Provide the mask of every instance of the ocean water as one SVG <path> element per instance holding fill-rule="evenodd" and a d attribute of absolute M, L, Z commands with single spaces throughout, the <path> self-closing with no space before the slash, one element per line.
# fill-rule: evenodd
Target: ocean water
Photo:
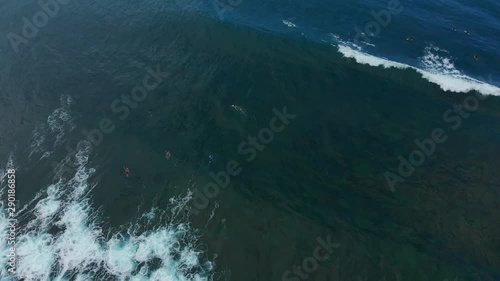
<path fill-rule="evenodd" d="M 7 170 L 16 169 L 16 273 L 9 272 L 7 238 L 0 240 L 0 280 L 351 280 L 500 280 L 499 168 L 500 142 L 500 3 L 493 1 L 251 1 L 247 0 L 215 1 L 18 1 L 0 0 L 0 129 L 0 236 L 10 236 L 9 226 Z M 124 167 L 131 169 L 128 178 L 123 171 Z"/>

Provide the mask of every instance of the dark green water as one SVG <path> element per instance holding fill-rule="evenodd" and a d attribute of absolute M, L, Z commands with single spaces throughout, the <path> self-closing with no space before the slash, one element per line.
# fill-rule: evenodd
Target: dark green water
<path fill-rule="evenodd" d="M 186 36 L 186 42 L 196 39 L 196 46 L 187 46 L 190 54 L 180 73 L 175 70 L 171 80 L 147 100 L 142 108 L 111 137 L 106 151 L 116 164 L 108 166 L 110 176 L 103 176 L 101 184 L 106 194 L 124 178 L 111 175 L 120 162 L 128 163 L 137 179 L 131 186 L 139 188 L 139 182 L 148 180 L 148 186 L 140 192 L 146 201 L 162 189 L 166 195 L 183 191 L 191 180 L 199 190 L 211 180 L 207 171 L 219 172 L 231 158 L 241 163 L 243 171 L 210 202 L 219 206 L 212 221 L 203 232 L 209 251 L 219 255 L 220 269 L 228 269 L 233 280 L 280 280 L 282 272 L 311 254 L 316 244 L 316 238 L 329 236 L 342 245 L 330 260 L 322 263 L 312 280 L 399 280 L 450 280 L 458 276 L 458 280 L 488 279 L 497 276 L 498 224 L 496 220 L 499 194 L 496 183 L 499 153 L 497 115 L 498 99 L 490 96 L 455 132 L 443 119 L 443 114 L 456 103 L 461 103 L 466 95 L 442 93 L 437 87 L 422 80 L 414 73 L 365 67 L 343 58 L 330 46 L 313 46 L 303 42 L 272 38 L 235 28 L 209 25 L 193 26 L 192 30 L 207 29 L 207 34 Z M 399 155 L 407 156 L 415 147 L 413 140 L 427 138 L 438 126 L 446 131 L 450 140 L 437 146 L 436 151 L 404 184 L 397 185 L 396 192 L 391 193 L 382 175 L 387 169 L 396 170 Z M 237 149 L 239 144 L 265 127 L 274 115 L 272 109 L 285 107 L 297 117 L 260 152 L 254 161 L 247 163 Z M 109 209 L 123 207 L 119 213 L 110 212 L 111 221 L 127 218 L 135 212 L 133 206 L 138 204 L 137 192 L 120 200 Z M 208 219 L 212 209 L 212 204 L 192 219 L 201 227 Z M 162 158 L 164 149 L 170 149 L 179 161 L 176 168 Z M 233 103 L 246 109 L 246 117 L 230 109 Z M 210 168 L 206 163 L 208 154 L 215 154 L 217 161 Z M 245 32 L 244 39 L 237 36 Z"/>
<path fill-rule="evenodd" d="M 39 81 L 37 93 L 62 92 L 75 96 L 74 112 L 79 123 L 65 141 L 73 148 L 82 137 L 81 130 L 95 128 L 102 117 L 110 118 L 116 127 L 113 133 L 105 135 L 101 144 L 93 148 L 90 163 L 97 171 L 91 180 L 97 183 L 91 196 L 94 206 L 103 206 L 102 215 L 112 228 L 123 225 L 152 207 L 166 208 L 169 198 L 199 189 L 211 181 L 208 173 L 224 170 L 228 161 L 237 160 L 243 170 L 198 214 L 190 214 L 189 219 L 200 234 L 206 256 L 212 258 L 216 253 L 216 276 L 222 280 L 281 280 L 283 273 L 313 254 L 319 237 L 342 244 L 309 276 L 309 280 L 494 280 L 500 278 L 499 172 L 500 100 L 493 96 L 479 102 L 479 107 L 455 130 L 442 118 L 445 112 L 472 94 L 445 93 L 410 70 L 383 69 L 361 65 L 342 57 L 335 47 L 273 36 L 196 17 L 196 19 L 165 14 L 156 16 L 148 27 L 129 27 L 104 35 L 96 30 L 107 28 L 103 20 L 95 19 L 96 23 L 76 26 L 81 33 L 41 38 L 32 52 L 43 64 L 34 70 Z M 399 155 L 406 157 L 416 148 L 413 140 L 429 138 L 434 128 L 442 128 L 448 137 L 404 183 L 398 183 L 392 193 L 383 175 L 387 170 L 397 173 Z M 109 109 L 113 100 L 137 85 L 145 74 L 141 65 L 159 66 L 170 74 L 124 121 Z M 238 145 L 268 126 L 274 109 L 284 108 L 297 116 L 249 163 L 238 151 Z M 34 163 L 25 162 L 27 190 L 19 194 L 20 200 L 31 200 L 41 176 L 51 171 L 50 161 L 66 154 L 62 147 L 50 158 Z M 26 71 L 35 58 L 23 55 L 18 72 Z M 35 123 L 33 119 L 24 123 L 25 132 L 14 134 L 12 138 L 30 133 Z M 58 97 L 49 95 L 43 104 L 58 104 Z M 130 178 L 123 177 L 122 166 L 131 168 Z M 172 160 L 164 159 L 165 150 L 172 151 Z M 215 163 L 208 165 L 208 154 L 215 155 Z M 237 105 L 245 110 L 244 115 L 230 106 Z M 45 177 L 40 182 L 49 183 L 52 177 Z M 9 149 L 2 148 L 2 157 Z"/>

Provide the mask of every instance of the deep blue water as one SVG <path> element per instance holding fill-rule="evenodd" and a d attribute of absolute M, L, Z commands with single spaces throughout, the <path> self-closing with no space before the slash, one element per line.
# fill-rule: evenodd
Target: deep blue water
<path fill-rule="evenodd" d="M 447 55 L 461 72 L 474 77 L 486 77 L 486 73 L 498 76 L 500 34 L 500 3 L 492 1 L 469 2 L 465 1 L 265 1 L 234 1 L 234 8 L 230 2 L 209 1 L 202 9 L 223 21 L 244 25 L 274 33 L 306 37 L 310 40 L 335 43 L 339 41 L 332 38 L 332 34 L 337 36 L 340 41 L 356 43 L 369 53 L 420 67 L 419 57 L 424 56 L 426 46 L 435 46 L 448 51 Z M 231 7 L 224 11 L 215 3 L 225 3 Z M 364 32 L 367 37 L 356 37 L 357 28 Z M 292 28 L 283 23 L 283 19 L 297 26 Z M 374 20 L 379 27 L 372 27 L 367 25 Z M 411 43 L 405 40 L 410 36 L 414 38 Z M 478 61 L 474 60 L 474 55 L 480 56 Z M 380 21 L 373 14 L 381 15 Z M 466 29 L 471 35 L 465 34 Z M 390 18 L 386 16 L 389 10 Z"/>

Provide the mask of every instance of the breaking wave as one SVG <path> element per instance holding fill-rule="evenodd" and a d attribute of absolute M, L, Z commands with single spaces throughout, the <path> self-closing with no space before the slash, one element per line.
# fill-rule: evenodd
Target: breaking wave
<path fill-rule="evenodd" d="M 171 198 L 170 212 L 154 208 L 120 230 L 103 231 L 99 213 L 92 205 L 89 194 L 96 185 L 88 179 L 97 171 L 89 165 L 90 143 L 81 140 L 76 154 L 67 156 L 66 161 L 70 161 L 76 169 L 70 178 L 61 177 L 38 193 L 33 200 L 17 211 L 17 218 L 20 223 L 17 232 L 17 264 L 15 277 L 8 272 L 6 255 L 0 255 L 0 279 L 5 281 L 16 280 L 156 280 L 160 281 L 171 280 L 212 280 L 211 273 L 215 264 L 211 261 L 203 261 L 203 251 L 199 250 L 198 237 L 180 213 L 191 198 L 191 193 L 184 198 Z M 0 169 L 0 195 L 4 195 L 7 187 L 5 181 L 6 169 L 15 167 L 12 154 L 4 168 Z M 0 235 L 6 237 L 8 221 L 4 203 L 0 202 Z M 0 239 L 0 249 L 2 253 L 7 253 L 9 247 L 6 243 L 6 239 Z"/>
<path fill-rule="evenodd" d="M 420 59 L 421 63 L 421 67 L 416 67 L 372 55 L 362 51 L 359 47 L 353 45 L 341 44 L 338 47 L 338 51 L 345 57 L 354 59 L 358 63 L 378 67 L 404 69 L 413 69 L 420 74 L 425 79 L 432 83 L 437 84 L 442 90 L 447 91 L 461 93 L 467 93 L 471 91 L 476 91 L 482 94 L 500 96 L 500 88 L 493 84 L 491 76 L 486 78 L 490 84 L 468 76 L 455 68 L 452 58 L 446 57 L 446 51 L 434 46 L 425 47 L 424 54 Z"/>

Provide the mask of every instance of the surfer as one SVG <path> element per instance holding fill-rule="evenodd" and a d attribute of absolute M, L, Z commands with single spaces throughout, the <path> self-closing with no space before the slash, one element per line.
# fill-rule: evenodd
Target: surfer
<path fill-rule="evenodd" d="M 452 28 L 452 29 L 455 33 L 457 30 L 457 28 L 453 27 Z"/>
<path fill-rule="evenodd" d="M 468 30 L 464 30 L 464 32 L 466 35 L 470 35 L 470 32 Z"/>
<path fill-rule="evenodd" d="M 211 164 L 214 160 L 214 159 L 213 155 L 209 155 L 209 164 Z"/>
<path fill-rule="evenodd" d="M 410 36 L 406 38 L 407 41 L 412 42 L 413 41 L 413 37 Z"/>
<path fill-rule="evenodd" d="M 170 159 L 171 155 L 170 151 L 166 151 L 166 152 L 165 156 L 167 160 Z"/>
<path fill-rule="evenodd" d="M 129 176 L 129 168 L 127 167 L 123 167 L 125 173 L 128 178 Z"/>
<path fill-rule="evenodd" d="M 475 55 L 473 56 L 474 60 L 478 61 L 479 60 L 479 56 L 477 55 Z"/>

